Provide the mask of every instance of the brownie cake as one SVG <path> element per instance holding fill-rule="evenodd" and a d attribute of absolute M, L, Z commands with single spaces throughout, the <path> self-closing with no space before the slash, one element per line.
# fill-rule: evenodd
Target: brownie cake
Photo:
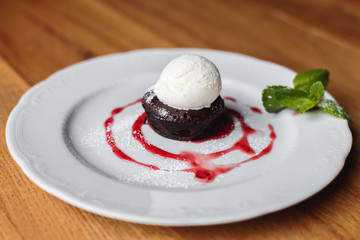
<path fill-rule="evenodd" d="M 220 96 L 213 102 L 209 108 L 204 108 L 197 110 L 183 110 L 170 107 L 159 100 L 152 89 L 146 92 L 142 100 L 142 105 L 145 110 L 148 124 L 150 125 L 155 132 L 167 138 L 184 141 L 195 140 L 208 137 L 218 131 L 222 122 L 226 121 L 227 117 L 225 113 L 224 101 Z"/>

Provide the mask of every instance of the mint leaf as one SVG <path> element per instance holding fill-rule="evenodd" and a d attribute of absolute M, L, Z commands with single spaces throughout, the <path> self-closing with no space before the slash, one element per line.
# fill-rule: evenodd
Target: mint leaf
<path fill-rule="evenodd" d="M 324 95 L 324 87 L 321 81 L 318 81 L 311 85 L 311 86 L 309 90 L 309 92 L 317 99 L 315 100 L 320 100 Z"/>
<path fill-rule="evenodd" d="M 341 106 L 337 105 L 334 101 L 326 99 L 327 100 L 322 100 L 318 105 L 318 106 L 321 110 L 334 116 L 338 118 L 347 119 L 347 120 L 351 120 L 350 116 L 349 115 Z"/>
<path fill-rule="evenodd" d="M 323 99 L 326 88 L 329 82 L 329 72 L 324 69 L 317 69 L 298 74 L 293 80 L 294 88 L 290 88 L 285 86 L 268 86 L 263 92 L 262 98 L 265 109 L 271 113 L 279 111 L 285 108 L 297 109 L 302 113 L 317 106 L 323 111 L 338 118 L 346 119 L 351 121 L 349 114 L 340 106 L 333 101 Z"/>
<path fill-rule="evenodd" d="M 324 69 L 315 69 L 317 70 L 312 70 L 301 73 L 300 73 L 295 77 L 293 81 L 294 87 L 296 89 L 305 90 L 309 91 L 311 86 L 316 82 L 319 81 L 323 84 L 325 90 L 327 86 L 329 81 L 329 71 Z"/>
<path fill-rule="evenodd" d="M 276 96 L 276 92 L 282 89 L 287 89 L 287 87 L 283 86 L 270 86 L 263 90 L 262 99 L 264 108 L 265 106 L 266 111 L 271 113 L 276 112 L 281 110 L 286 107 L 282 105 L 281 105 L 277 99 Z"/>
<path fill-rule="evenodd" d="M 286 88 L 287 89 L 282 89 L 278 90 L 275 94 L 277 99 L 280 104 L 288 108 L 296 109 L 300 111 L 300 113 L 303 113 L 308 110 L 316 106 L 317 102 L 316 100 L 312 98 L 310 94 L 306 91 L 303 90 Z"/>

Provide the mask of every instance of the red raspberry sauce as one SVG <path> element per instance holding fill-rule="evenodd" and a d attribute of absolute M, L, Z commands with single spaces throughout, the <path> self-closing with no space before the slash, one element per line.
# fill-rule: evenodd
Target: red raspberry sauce
<path fill-rule="evenodd" d="M 276 136 L 272 125 L 268 123 L 268 127 L 270 130 L 270 143 L 259 153 L 257 155 L 250 145 L 248 141 L 249 136 L 258 132 L 247 124 L 246 124 L 242 115 L 236 110 L 228 108 L 227 111 L 230 114 L 240 122 L 243 134 L 238 141 L 235 142 L 232 147 L 224 150 L 208 154 L 203 154 L 192 152 L 183 151 L 178 154 L 171 153 L 165 150 L 159 148 L 153 145 L 146 140 L 142 132 L 142 127 L 145 123 L 146 112 L 143 113 L 137 118 L 132 127 L 132 134 L 135 139 L 140 142 L 145 149 L 153 154 L 163 157 L 181 161 L 185 161 L 189 164 L 189 168 L 181 171 L 193 172 L 196 180 L 206 183 L 212 182 L 218 175 L 226 173 L 243 164 L 257 159 L 269 153 L 273 146 Z M 141 98 L 122 107 L 114 109 L 111 113 L 111 116 L 104 122 L 107 142 L 116 156 L 117 156 L 121 159 L 131 162 L 135 164 L 155 170 L 160 170 L 160 168 L 154 165 L 142 163 L 125 154 L 122 150 L 117 147 L 112 132 L 111 127 L 114 121 L 114 116 L 120 113 L 126 108 L 141 102 Z M 238 163 L 223 165 L 215 165 L 210 161 L 236 150 L 238 150 L 253 156 Z M 224 138 L 230 134 L 234 129 L 235 124 L 233 118 L 228 123 L 223 126 L 220 131 L 209 137 L 196 142 L 202 142 L 217 139 Z M 225 97 L 225 99 L 236 102 L 235 98 Z M 249 108 L 255 112 L 256 112 L 261 110 L 253 107 Z M 161 169 L 167 171 L 167 169 Z"/>

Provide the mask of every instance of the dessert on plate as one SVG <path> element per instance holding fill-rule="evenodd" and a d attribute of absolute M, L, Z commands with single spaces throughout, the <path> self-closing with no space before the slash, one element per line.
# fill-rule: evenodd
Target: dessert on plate
<path fill-rule="evenodd" d="M 221 87 L 221 76 L 216 66 L 209 60 L 203 57 L 195 55 L 182 55 L 169 63 L 163 70 L 157 83 L 145 93 L 142 99 L 142 105 L 145 110 L 148 123 L 154 131 L 163 136 L 172 139 L 187 141 L 208 137 L 219 129 L 223 121 L 227 118 L 223 100 L 220 95 Z"/>

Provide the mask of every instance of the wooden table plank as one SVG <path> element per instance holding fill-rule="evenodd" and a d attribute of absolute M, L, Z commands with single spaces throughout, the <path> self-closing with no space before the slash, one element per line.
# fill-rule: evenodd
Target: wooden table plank
<path fill-rule="evenodd" d="M 102 5 L 95 1 L 80 1 L 75 5 L 69 8 L 64 2 L 43 1 L 43 4 L 34 6 L 32 1 L 11 2 L 2 1 L 0 7 L 4 13 L 0 17 L 0 32 L 1 30 L 0 45 L 4 58 L 32 85 L 42 80 L 52 73 L 66 66 L 85 59 L 96 56 L 120 51 L 137 49 L 141 47 L 173 47 L 170 43 L 146 29 L 129 21 L 121 15 L 114 13 L 110 7 Z M 83 9 L 81 16 L 77 13 Z M 16 64 L 20 61 L 25 64 Z"/>
<path fill-rule="evenodd" d="M 286 239 L 357 239 L 360 234 L 360 178 L 359 147 L 360 97 L 360 78 L 360 2 L 353 0 L 300 0 L 288 1 L 282 0 L 268 1 L 262 0 L 252 1 L 218 0 L 172 1 L 78 0 L 74 1 L 26 0 L 13 1 L 3 0 L 0 4 L 0 118 L 1 129 L 0 142 L 0 239 Z M 331 73 L 329 91 L 349 112 L 354 120 L 351 126 L 354 137 L 354 144 L 343 171 L 326 189 L 300 204 L 282 211 L 248 221 L 217 226 L 191 227 L 161 227 L 129 223 L 98 216 L 74 207 L 45 192 L 32 183 L 22 172 L 8 152 L 5 140 L 5 126 L 8 115 L 21 96 L 28 88 L 54 72 L 68 65 L 94 56 L 149 47 L 189 47 L 212 48 L 242 53 L 279 63 L 298 71 L 321 67 L 329 69 Z"/>

